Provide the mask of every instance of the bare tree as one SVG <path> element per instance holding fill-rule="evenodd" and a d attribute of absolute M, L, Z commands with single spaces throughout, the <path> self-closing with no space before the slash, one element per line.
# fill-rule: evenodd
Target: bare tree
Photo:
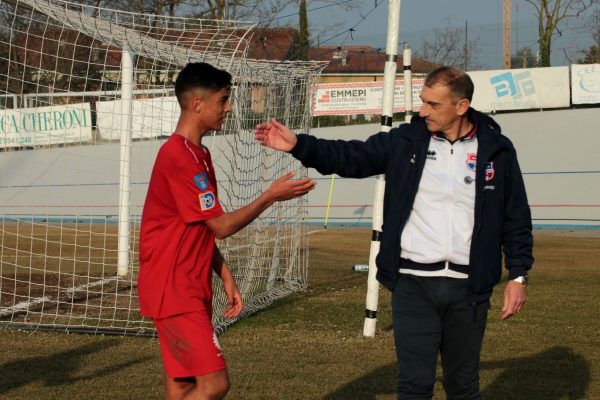
<path fill-rule="evenodd" d="M 537 66 L 537 58 L 529 47 L 521 47 L 516 53 L 512 55 L 511 60 L 511 68 L 528 68 Z"/>
<path fill-rule="evenodd" d="M 558 26 L 566 19 L 579 17 L 591 4 L 595 0 L 524 0 L 533 6 L 538 23 L 539 47 L 539 66 L 542 67 L 550 66 L 551 47 L 554 34 L 563 35 Z"/>
<path fill-rule="evenodd" d="M 261 0 L 84 0 L 83 2 L 89 5 L 158 16 L 178 16 L 225 20 L 250 20 L 259 21 L 272 19 L 288 6 L 297 4 L 299 0 L 271 0 L 267 1 Z"/>
<path fill-rule="evenodd" d="M 583 26 L 582 33 L 591 36 L 593 40 L 593 44 L 586 50 L 579 52 L 584 54 L 578 59 L 577 62 L 585 64 L 596 63 L 600 63 L 600 2 Z"/>
<path fill-rule="evenodd" d="M 423 39 L 420 51 L 415 52 L 415 56 L 424 60 L 441 65 L 452 66 L 461 68 L 465 70 L 470 69 L 478 69 L 482 67 L 477 60 L 479 37 L 471 38 L 465 38 L 466 31 L 457 27 L 451 26 L 450 22 L 450 18 L 447 18 L 445 27 L 439 28 L 433 28 L 433 39 Z"/>

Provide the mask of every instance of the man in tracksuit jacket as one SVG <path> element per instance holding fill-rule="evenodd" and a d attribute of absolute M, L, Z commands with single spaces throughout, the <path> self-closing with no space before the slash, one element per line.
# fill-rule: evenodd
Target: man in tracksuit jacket
<path fill-rule="evenodd" d="M 432 399 L 437 358 L 441 352 L 443 372 L 443 385 L 449 399 L 479 399 L 479 358 L 493 287 L 500 281 L 503 252 L 509 279 L 504 294 L 502 319 L 520 312 L 526 298 L 527 272 L 533 263 L 532 248 L 531 217 L 522 176 L 513 145 L 493 119 L 470 108 L 474 87 L 468 75 L 456 68 L 442 67 L 427 75 L 421 95 L 423 106 L 417 118 L 389 132 L 380 132 L 363 141 L 322 140 L 308 135 L 296 135 L 275 120 L 257 126 L 254 137 L 265 146 L 289 152 L 306 166 L 315 168 L 322 174 L 336 173 L 342 177 L 361 178 L 385 173 L 386 181 L 380 251 L 377 257 L 377 279 L 392 292 L 393 323 L 399 370 L 398 381 L 398 399 Z"/>

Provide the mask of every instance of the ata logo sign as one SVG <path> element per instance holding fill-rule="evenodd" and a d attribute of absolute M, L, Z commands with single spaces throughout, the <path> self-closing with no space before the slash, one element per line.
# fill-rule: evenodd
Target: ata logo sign
<path fill-rule="evenodd" d="M 513 97 L 513 100 L 518 100 L 524 97 L 530 96 L 535 94 L 535 88 L 533 80 L 531 78 L 531 73 L 527 71 L 516 73 L 511 71 L 491 77 L 490 82 L 495 88 L 497 97 L 500 98 L 507 96 Z"/>
<path fill-rule="evenodd" d="M 582 90 L 589 93 L 600 93 L 600 69 L 595 65 L 586 65 L 585 67 L 580 69 L 577 74 L 579 78 L 579 84 Z"/>

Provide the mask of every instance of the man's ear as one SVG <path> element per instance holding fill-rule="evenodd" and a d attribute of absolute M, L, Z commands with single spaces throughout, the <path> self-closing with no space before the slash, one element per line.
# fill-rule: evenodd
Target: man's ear
<path fill-rule="evenodd" d="M 468 110 L 470 106 L 470 101 L 467 99 L 461 99 L 457 104 L 457 114 L 462 117 L 464 115 L 465 115 Z"/>

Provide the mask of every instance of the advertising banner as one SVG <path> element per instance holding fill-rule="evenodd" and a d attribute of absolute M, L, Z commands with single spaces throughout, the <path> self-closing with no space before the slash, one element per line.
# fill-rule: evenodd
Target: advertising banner
<path fill-rule="evenodd" d="M 474 82 L 475 90 L 472 104 L 475 109 L 485 112 L 491 112 L 503 110 L 535 109 L 570 107 L 569 67 L 549 67 L 542 68 L 482 71 L 468 72 Z"/>
<path fill-rule="evenodd" d="M 170 136 L 174 130 L 180 114 L 180 110 L 175 96 L 168 97 L 159 97 L 132 101 L 132 139 L 149 138 L 161 136 Z M 123 130 L 123 121 L 122 100 L 116 100 L 114 101 L 105 101 L 96 103 L 97 113 L 97 126 L 99 134 L 103 139 L 110 140 L 118 140 Z"/>
<path fill-rule="evenodd" d="M 380 114 L 382 110 L 383 81 L 376 82 L 357 82 L 343 83 L 317 84 L 313 86 L 313 94 L 311 97 L 311 107 L 313 116 L 328 115 Z M 405 110 L 404 99 L 404 84 L 402 80 L 395 81 L 394 106 L 394 112 L 401 112 Z M 423 79 L 413 79 L 413 91 L 412 95 L 413 101 L 413 110 L 418 111 L 422 104 L 419 96 L 423 85 Z"/>
<path fill-rule="evenodd" d="M 571 76 L 572 98 L 573 104 L 591 104 L 600 103 L 600 64 L 588 64 L 584 65 L 576 64 L 571 65 Z"/>
<path fill-rule="evenodd" d="M 92 126 L 91 109 L 89 103 L 74 104 L 20 109 L 0 109 L 0 148 L 28 146 L 35 146 L 88 141 L 92 140 Z"/>

